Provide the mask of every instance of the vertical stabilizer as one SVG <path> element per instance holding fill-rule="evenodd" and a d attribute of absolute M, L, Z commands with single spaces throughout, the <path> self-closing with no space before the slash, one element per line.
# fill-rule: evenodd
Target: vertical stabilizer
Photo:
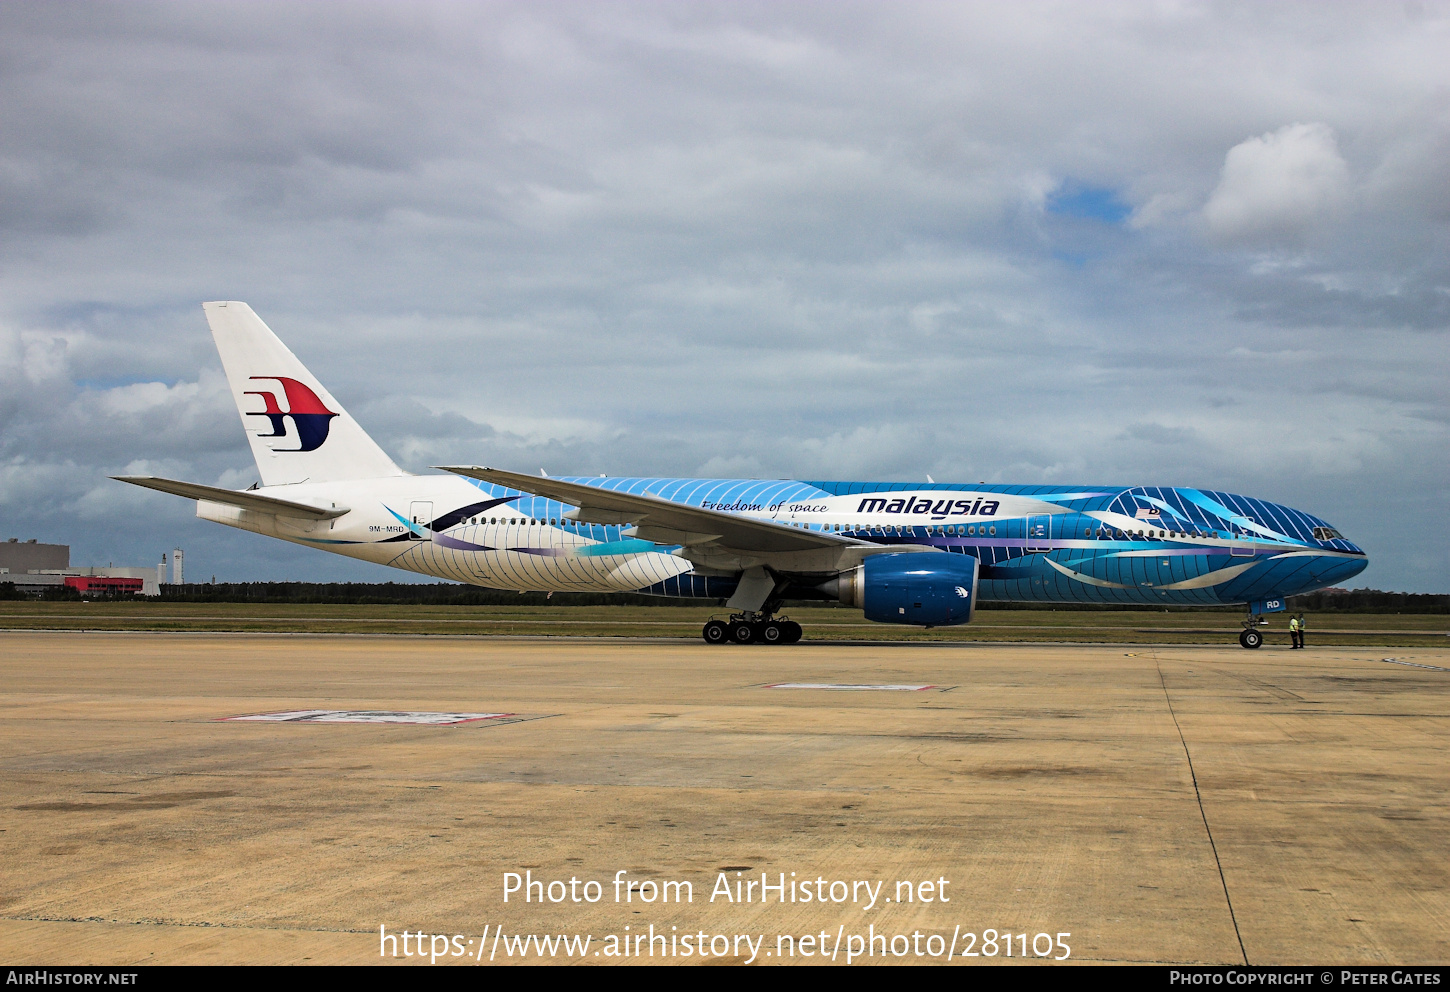
<path fill-rule="evenodd" d="M 236 402 L 264 486 L 405 475 L 246 303 L 231 301 L 202 304 Z"/>

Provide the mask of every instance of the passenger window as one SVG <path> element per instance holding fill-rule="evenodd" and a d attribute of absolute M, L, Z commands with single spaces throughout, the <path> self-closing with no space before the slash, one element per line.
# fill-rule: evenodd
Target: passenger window
<path fill-rule="evenodd" d="M 995 526 L 991 526 L 989 531 L 990 535 L 996 536 L 996 530 Z"/>

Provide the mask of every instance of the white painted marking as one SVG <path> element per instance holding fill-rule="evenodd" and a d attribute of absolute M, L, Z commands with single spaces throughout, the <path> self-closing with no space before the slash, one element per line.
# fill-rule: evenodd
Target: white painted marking
<path fill-rule="evenodd" d="M 898 684 L 848 684 L 826 683 L 781 683 L 768 685 L 764 687 L 774 689 L 803 689 L 853 691 L 919 691 L 940 688 L 934 685 Z"/>
<path fill-rule="evenodd" d="M 1390 663 L 1412 667 L 1441 671 L 1450 671 L 1450 669 L 1437 666 L 1419 664 L 1411 662 L 1403 661 L 1393 658 L 1382 658 L 1381 662 Z"/>
<path fill-rule="evenodd" d="M 463 713 L 408 711 L 299 710 L 267 714 L 224 718 L 221 722 L 272 722 L 440 725 L 452 725 L 513 716 L 508 713 Z"/>

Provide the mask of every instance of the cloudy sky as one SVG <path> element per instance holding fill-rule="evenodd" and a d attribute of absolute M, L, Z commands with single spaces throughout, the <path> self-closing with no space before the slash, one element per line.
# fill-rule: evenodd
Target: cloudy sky
<path fill-rule="evenodd" d="M 729 476 L 1204 486 L 1278 500 L 1328 518 L 1371 553 L 1366 586 L 1449 592 L 1450 400 L 1450 6 L 1445 3 L 817 3 L 99 4 L 0 4 L 0 535 L 71 543 L 75 563 L 149 564 L 177 543 L 187 549 L 188 578 L 384 580 L 399 574 L 195 521 L 192 503 L 108 481 L 108 474 L 146 473 L 243 488 L 257 478 L 199 304 L 212 298 L 246 300 L 407 469 L 461 461 L 558 474 Z"/>

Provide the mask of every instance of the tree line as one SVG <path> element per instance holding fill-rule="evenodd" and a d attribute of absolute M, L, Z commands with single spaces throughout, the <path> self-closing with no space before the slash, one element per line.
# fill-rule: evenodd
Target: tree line
<path fill-rule="evenodd" d="M 453 583 L 398 583 L 226 582 L 210 583 L 162 584 L 160 600 L 169 602 L 230 603 L 266 603 L 463 606 L 722 606 L 717 601 L 668 598 L 631 593 L 521 593 Z M 1351 590 L 1330 589 L 1287 599 L 1290 612 L 1336 612 L 1429 614 L 1450 613 L 1450 595 L 1391 592 L 1368 588 Z M 1243 607 L 1207 607 L 1110 604 L 986 603 L 983 608 L 996 610 L 1129 611 L 1143 610 L 1240 612 Z M 83 598 L 75 590 L 57 586 L 39 597 L 46 600 L 77 601 Z M 34 599 L 15 588 L 15 582 L 0 582 L 0 601 Z M 794 601 L 795 606 L 831 607 L 839 604 L 815 601 Z"/>

